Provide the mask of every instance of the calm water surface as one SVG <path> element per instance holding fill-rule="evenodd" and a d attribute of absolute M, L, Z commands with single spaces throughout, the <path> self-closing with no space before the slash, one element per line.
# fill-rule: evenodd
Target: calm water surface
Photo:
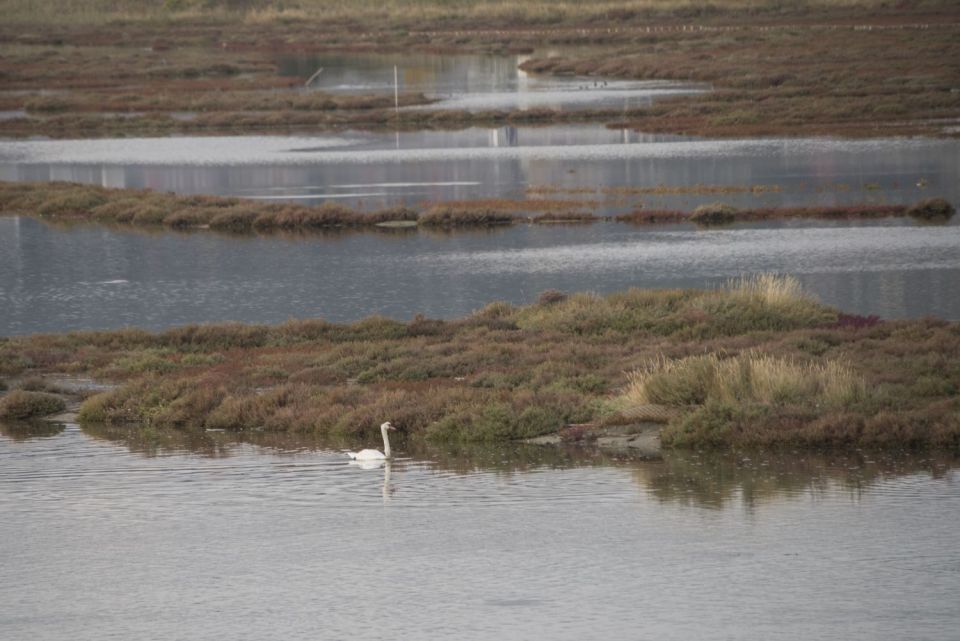
<path fill-rule="evenodd" d="M 358 233 L 327 236 L 235 237 L 203 232 L 188 235 L 111 229 L 100 226 L 54 228 L 32 218 L 0 217 L 0 335 L 130 326 L 158 329 L 187 323 L 232 320 L 275 323 L 295 318 L 320 317 L 343 323 L 378 313 L 405 320 L 419 313 L 444 319 L 465 315 L 496 299 L 526 304 L 546 289 L 608 292 L 633 287 L 712 287 L 745 273 L 777 272 L 794 274 L 823 301 L 848 312 L 899 318 L 931 315 L 960 320 L 960 225 L 924 226 L 898 221 L 854 225 L 823 222 L 759 225 L 704 231 L 685 226 L 637 227 L 612 222 L 583 226 L 526 226 L 473 233 Z"/>
<path fill-rule="evenodd" d="M 387 468 L 361 469 L 347 464 L 336 445 L 253 434 L 241 443 L 221 433 L 90 430 L 71 425 L 40 430 L 5 426 L 0 437 L 0 601 L 0 638 L 15 639 L 195 638 L 374 639 L 607 638 L 692 639 L 955 639 L 960 620 L 955 598 L 960 589 L 960 494 L 955 459 L 917 456 L 739 456 L 673 454 L 660 461 L 637 461 L 594 453 L 545 449 L 443 451 L 400 445 L 400 457 Z"/>
<path fill-rule="evenodd" d="M 316 204 L 332 200 L 368 210 L 395 204 L 420 205 L 437 201 L 485 198 L 548 198 L 583 201 L 583 208 L 610 214 L 640 207 L 692 209 L 697 205 L 718 200 L 737 206 L 820 206 L 869 202 L 910 204 L 934 195 L 960 203 L 960 140 L 890 139 L 851 141 L 824 139 L 700 140 L 671 136 L 656 136 L 592 125 L 579 126 L 475 128 L 458 131 L 395 133 L 344 132 L 325 136 L 258 136 L 9 141 L 0 143 L 0 180 L 63 180 L 187 193 L 211 193 Z M 660 193 L 637 192 L 659 187 Z"/>
<path fill-rule="evenodd" d="M 310 79 L 318 69 L 322 69 L 306 90 L 337 94 L 393 94 L 396 85 L 400 92 L 421 93 L 437 101 L 424 109 L 462 109 L 473 110 L 546 108 L 562 110 L 592 108 L 622 108 L 646 106 L 663 97 L 701 93 L 711 90 L 708 84 L 683 82 L 622 80 L 528 74 L 518 67 L 530 56 L 328 53 L 319 55 L 283 57 L 279 61 L 280 74 Z"/>
<path fill-rule="evenodd" d="M 457 317 L 496 299 L 525 304 L 545 289 L 612 291 L 629 287 L 713 286 L 740 274 L 770 271 L 794 273 L 821 299 L 846 311 L 895 318 L 929 315 L 960 319 L 960 226 L 925 227 L 901 221 L 860 224 L 805 223 L 746 226 L 706 232 L 684 227 L 635 228 L 608 223 L 574 228 L 519 228 L 457 235 L 397 234 L 246 238 L 119 231 L 96 227 L 53 229 L 26 218 L 1 218 L 0 223 L 0 335 L 133 325 L 157 329 L 183 323 L 226 320 L 278 322 L 297 316 L 348 322 L 368 315 Z M 338 202 L 363 209 L 402 204 L 424 207 L 437 201 L 495 198 L 568 201 L 567 206 L 611 215 L 641 207 L 689 209 L 718 200 L 741 207 L 822 206 L 861 203 L 911 203 L 935 195 L 960 204 L 960 141 L 915 139 L 842 140 L 818 139 L 700 140 L 675 136 L 651 136 L 592 124 L 395 133 L 345 132 L 321 135 L 0 141 L 0 180 L 76 180 L 113 187 L 142 187 L 186 193 L 210 193 L 307 203 Z M 516 103 L 538 95 L 554 106 L 589 95 L 602 102 L 604 93 L 671 89 L 622 85 L 574 78 L 530 78 L 518 70 L 516 57 L 350 56 L 284 59 L 285 73 L 306 77 L 322 66 L 315 88 L 352 93 L 391 90 L 394 63 L 400 68 L 402 88 L 489 108 L 508 95 Z"/>
<path fill-rule="evenodd" d="M 203 321 L 279 322 L 292 317 L 319 317 L 346 322 L 369 315 L 457 317 L 496 299 L 526 304 L 544 289 L 611 291 L 631 287 L 713 286 L 741 274 L 769 271 L 794 273 L 825 302 L 850 312 L 897 318 L 931 315 L 960 320 L 960 226 L 925 227 L 903 221 L 858 224 L 809 223 L 760 225 L 708 231 L 679 227 L 636 228 L 614 224 L 559 228 L 527 227 L 457 235 L 393 234 L 252 238 L 115 231 L 103 228 L 52 229 L 25 218 L 3 218 L 0 227 L 0 335 L 133 325 L 154 328 Z M 188 193 L 215 193 L 315 204 L 332 200 L 363 208 L 474 198 L 560 199 L 592 211 L 615 213 L 639 207 L 685 209 L 718 200 L 740 206 L 814 206 L 859 203 L 910 203 L 935 195 L 960 204 L 960 142 L 953 140 L 767 140 L 709 141 L 650 136 L 589 126 L 380 134 L 348 132 L 332 136 L 187 138 L 9 142 L 0 144 L 0 178 L 15 180 L 72 180 L 121 187 L 144 187 Z"/>

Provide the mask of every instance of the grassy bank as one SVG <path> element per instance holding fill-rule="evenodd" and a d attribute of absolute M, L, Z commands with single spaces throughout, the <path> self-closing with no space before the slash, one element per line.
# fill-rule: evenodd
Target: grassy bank
<path fill-rule="evenodd" d="M 348 126 L 425 128 L 511 122 L 568 122 L 577 118 L 655 131 L 731 137 L 766 134 L 875 136 L 909 134 L 954 135 L 960 108 L 954 91 L 960 79 L 960 9 L 946 0 L 891 4 L 877 0 L 789 3 L 772 0 L 721 0 L 707 4 L 653 0 L 580 4 L 547 0 L 525 3 L 412 0 L 387 3 L 310 1 L 288 3 L 171 1 L 156 4 L 132 0 L 98 3 L 1 1 L 5 22 L 0 27 L 0 79 L 11 92 L 0 96 L 0 111 L 26 110 L 30 117 L 0 120 L 0 135 L 86 136 L 292 129 L 325 129 Z M 399 125 L 381 97 L 338 98 L 287 91 L 307 79 L 281 75 L 278 56 L 326 51 L 533 53 L 523 67 L 532 72 L 627 78 L 693 80 L 711 83 L 717 91 L 709 95 L 678 97 L 624 113 L 604 111 L 578 115 L 557 111 L 468 113 L 429 111 L 403 115 Z M 406 96 L 411 105 L 423 97 Z"/>
<path fill-rule="evenodd" d="M 0 376 L 9 380 L 56 374 L 81 375 L 115 383 L 116 389 L 86 399 L 80 417 L 89 423 L 136 423 L 159 426 L 376 436 L 380 422 L 390 419 L 411 437 L 446 442 L 498 441 L 541 435 L 571 424 L 607 425 L 630 422 L 663 408 L 665 442 L 673 446 L 842 445 L 957 449 L 960 445 L 960 324 L 931 320 L 886 322 L 840 314 L 808 297 L 792 279 L 767 277 L 734 283 L 722 290 L 632 290 L 610 295 L 545 293 L 537 303 L 522 308 L 495 302 L 463 319 L 448 321 L 420 318 L 405 323 L 376 317 L 348 325 L 296 320 L 278 326 L 228 325 L 190 326 L 158 333 L 130 330 L 7 338 L 0 342 Z"/>
<path fill-rule="evenodd" d="M 608 221 L 612 218 L 593 214 L 590 210 L 602 206 L 604 202 L 554 198 L 494 199 L 426 204 L 418 209 L 400 206 L 373 211 L 358 211 L 342 205 L 329 203 L 313 206 L 201 195 L 185 196 L 147 190 L 113 189 L 92 185 L 61 182 L 16 183 L 0 181 L 0 214 L 16 214 L 35 217 L 54 222 L 87 222 L 114 225 L 181 230 L 211 230 L 234 233 L 311 232 L 334 230 L 369 230 L 392 231 L 398 228 L 457 229 L 519 224 L 578 224 Z M 921 201 L 912 206 L 864 205 L 834 207 L 738 209 L 720 204 L 702 206 L 691 212 L 641 209 L 615 217 L 617 221 L 635 224 L 688 223 L 709 227 L 740 222 L 805 218 L 860 220 L 908 216 L 925 222 L 940 223 L 949 221 L 956 211 L 946 200 L 934 198 Z"/>
<path fill-rule="evenodd" d="M 519 3 L 502 0 L 451 1 L 447 0 L 354 0 L 348 4 L 335 0 L 293 0 L 280 3 L 270 0 L 168 0 L 164 2 L 152 2 L 148 0 L 71 0 L 64 2 L 20 0 L 3 0 L 0 5 L 12 23 L 31 23 L 42 21 L 53 23 L 99 25 L 120 22 L 170 22 L 218 19 L 254 24 L 308 20 L 348 21 L 377 19 L 387 23 L 406 27 L 423 26 L 423 21 L 442 25 L 470 23 L 477 27 L 502 27 L 550 24 L 558 25 L 591 23 L 613 19 L 624 21 L 636 19 L 708 17 L 716 15 L 736 15 L 755 18 L 788 16 L 801 17 L 825 11 L 855 12 L 869 10 L 882 14 L 890 12 L 890 3 L 879 0 L 806 0 L 802 2 L 786 2 L 778 0 L 713 0 L 709 2 L 695 2 L 691 0 L 611 0 L 586 4 L 567 0 L 531 0 Z M 942 7 L 943 1 L 921 0 L 906 7 L 914 11 Z"/>
<path fill-rule="evenodd" d="M 674 98 L 654 103 L 643 114 L 627 114 L 617 124 L 650 132 L 668 132 L 723 137 L 788 134 L 806 135 L 876 136 L 921 133 L 929 135 L 957 135 L 949 126 L 958 120 L 960 105 L 954 89 L 960 76 L 960 46 L 955 22 L 959 12 L 954 8 L 948 12 L 947 24 L 886 29 L 839 25 L 782 25 L 752 30 L 746 23 L 705 36 L 697 30 L 652 34 L 621 45 L 599 46 L 576 56 L 537 57 L 522 64 L 529 72 L 606 76 L 639 79 L 681 78 L 713 84 L 715 92 L 692 97 Z M 950 61 L 940 58 L 949 51 Z"/>

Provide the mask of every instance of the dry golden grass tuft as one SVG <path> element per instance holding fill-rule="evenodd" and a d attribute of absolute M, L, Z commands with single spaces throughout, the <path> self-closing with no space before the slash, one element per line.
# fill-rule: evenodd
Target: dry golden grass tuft
<path fill-rule="evenodd" d="M 629 405 L 664 405 L 685 407 L 716 401 L 734 403 L 757 403 L 766 405 L 807 404 L 815 408 L 833 409 L 846 407 L 865 398 L 866 390 L 863 379 L 855 374 L 849 365 L 837 361 L 809 362 L 757 353 L 749 352 L 729 357 L 716 353 L 673 360 L 661 357 L 643 368 L 630 373 L 623 399 Z"/>
<path fill-rule="evenodd" d="M 815 300 L 812 295 L 805 291 L 799 280 L 795 276 L 766 273 L 754 275 L 743 276 L 728 283 L 726 290 L 737 296 L 748 298 L 758 298 L 769 305 L 782 306 L 794 304 L 808 304 Z"/>

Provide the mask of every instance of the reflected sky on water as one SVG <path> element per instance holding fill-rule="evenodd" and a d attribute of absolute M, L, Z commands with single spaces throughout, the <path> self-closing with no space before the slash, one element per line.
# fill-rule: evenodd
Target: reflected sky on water
<path fill-rule="evenodd" d="M 956 176 L 960 174 L 960 140 L 889 139 L 850 141 L 823 139 L 697 140 L 584 125 L 390 133 L 350 132 L 320 136 L 264 136 L 18 141 L 0 142 L 0 180 L 68 180 L 114 187 L 145 188 L 182 193 L 208 193 L 315 204 L 332 201 L 368 210 L 396 204 L 419 205 L 440 201 L 487 198 L 580 200 L 584 209 L 601 213 L 664 208 L 690 210 L 702 203 L 720 201 L 740 207 L 825 206 L 861 203 L 911 204 L 936 195 L 957 203 L 960 198 Z"/>

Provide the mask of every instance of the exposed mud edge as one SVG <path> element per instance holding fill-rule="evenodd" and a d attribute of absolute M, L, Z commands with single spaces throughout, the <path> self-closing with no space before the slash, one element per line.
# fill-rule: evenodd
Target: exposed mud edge
<path fill-rule="evenodd" d="M 66 411 L 58 414 L 40 417 L 40 420 L 56 423 L 77 423 L 78 413 L 78 407 L 76 408 L 70 408 Z"/>
<path fill-rule="evenodd" d="M 62 399 L 66 406 L 63 411 L 52 414 L 34 416 L 30 420 L 46 421 L 53 423 L 77 423 L 78 413 L 83 400 L 90 395 L 98 392 L 113 389 L 115 385 L 98 382 L 90 378 L 79 377 L 63 374 L 49 374 L 35 378 L 43 380 L 45 384 L 42 391 Z M 11 379 L 14 389 L 19 388 L 22 381 Z M 5 394 L 0 393 L 0 398 Z"/>
<path fill-rule="evenodd" d="M 657 422 L 644 421 L 635 423 L 611 426 L 598 426 L 590 424 L 574 425 L 567 426 L 555 433 L 524 440 L 525 443 L 540 445 L 572 445 L 591 446 L 606 450 L 618 451 L 649 458 L 658 458 L 661 453 L 660 432 L 664 424 Z"/>

